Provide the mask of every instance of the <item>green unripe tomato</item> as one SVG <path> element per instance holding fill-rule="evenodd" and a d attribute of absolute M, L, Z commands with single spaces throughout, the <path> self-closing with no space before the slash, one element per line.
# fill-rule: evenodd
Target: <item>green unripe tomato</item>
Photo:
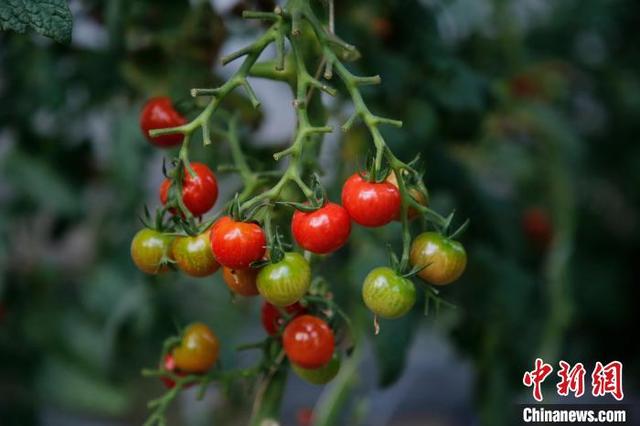
<path fill-rule="evenodd" d="M 323 385 L 331 381 L 337 374 L 340 368 L 340 358 L 338 354 L 334 353 L 334 354 L 330 361 L 325 365 L 315 369 L 309 369 L 301 367 L 293 363 L 291 365 L 294 372 L 301 378 L 309 383 L 317 385 Z"/>
<path fill-rule="evenodd" d="M 410 263 L 414 266 L 425 267 L 417 275 L 427 282 L 436 285 L 447 285 L 459 278 L 466 268 L 467 258 L 466 252 L 461 243 L 451 240 L 436 232 L 424 232 L 415 238 L 411 246 L 410 255 Z"/>
<path fill-rule="evenodd" d="M 416 300 L 416 291 L 412 282 L 408 279 L 400 276 L 389 267 L 379 267 L 372 270 L 367 276 L 364 281 L 362 292 L 363 299 L 367 307 L 375 314 L 383 318 L 392 319 L 400 317 L 407 313 L 413 306 Z"/>
<path fill-rule="evenodd" d="M 308 263 L 300 253 L 288 252 L 280 262 L 268 264 L 261 269 L 257 277 L 257 287 L 260 294 L 270 303 L 276 306 L 283 307 L 288 306 L 298 301 L 307 291 L 310 285 L 311 277 L 311 271 Z"/>
<path fill-rule="evenodd" d="M 139 231 L 134 237 L 131 244 L 131 256 L 136 266 L 142 271 L 148 274 L 158 274 L 169 270 L 166 261 L 171 257 L 171 245 L 174 237 L 148 228 Z"/>
<path fill-rule="evenodd" d="M 172 244 L 172 255 L 178 267 L 187 274 L 194 277 L 204 277 L 212 274 L 216 272 L 220 266 L 216 261 L 213 254 L 210 242 L 209 233 L 208 231 L 196 236 L 180 236 L 175 239 Z"/>

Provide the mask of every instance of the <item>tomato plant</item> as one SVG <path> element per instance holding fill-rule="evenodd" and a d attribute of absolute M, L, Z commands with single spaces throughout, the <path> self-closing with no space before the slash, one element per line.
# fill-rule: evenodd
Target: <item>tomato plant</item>
<path fill-rule="evenodd" d="M 162 204 L 153 216 L 145 209 L 145 222 L 154 234 L 173 242 L 172 260 L 166 252 L 158 248 L 148 270 L 165 270 L 167 263 L 173 262 L 187 275 L 206 276 L 222 265 L 222 278 L 234 294 L 263 297 L 261 319 L 268 336 L 262 341 L 238 346 L 238 350 L 261 349 L 262 357 L 255 366 L 234 370 L 209 372 L 218 357 L 218 340 L 203 323 L 189 326 L 178 341 L 169 337 L 164 346 L 175 361 L 175 371 L 189 374 L 183 377 L 171 372 L 176 387 L 150 404 L 154 407 L 150 422 L 163 423 L 165 409 L 180 389 L 192 384 L 205 385 L 216 380 L 225 383 L 238 377 L 258 379 L 266 401 L 257 399 L 251 425 L 274 419 L 289 364 L 305 380 L 319 385 L 330 381 L 340 369 L 339 354 L 335 351 L 336 341 L 358 340 L 348 316 L 334 299 L 332 285 L 344 285 L 343 279 L 317 265 L 329 255 L 349 243 L 352 221 L 365 227 L 381 227 L 398 220 L 402 245 L 400 256 L 390 253 L 391 267 L 377 265 L 365 278 L 361 294 L 377 325 L 377 316 L 392 319 L 406 314 L 416 302 L 416 290 L 410 276 L 430 277 L 428 283 L 443 284 L 433 274 L 446 268 L 452 281 L 463 272 L 460 260 L 456 269 L 444 261 L 444 250 L 435 254 L 419 250 L 424 233 L 411 244 L 413 228 L 435 227 L 435 235 L 448 235 L 441 245 L 463 253 L 462 246 L 452 240 L 466 228 L 466 223 L 451 233 L 452 215 L 444 217 L 429 207 L 428 192 L 416 160 L 402 162 L 388 147 L 380 130 L 382 125 L 401 126 L 402 122 L 373 114 L 359 91 L 362 85 L 380 83 L 380 78 L 354 75 L 344 63 L 359 57 L 359 52 L 328 29 L 324 22 L 333 16 L 320 17 L 307 0 L 287 0 L 285 7 L 276 7 L 273 12 L 245 12 L 244 18 L 270 21 L 270 28 L 248 46 L 221 59 L 223 64 L 242 59 L 242 63 L 228 80 L 215 88 L 193 88 L 190 93 L 203 108 L 191 121 L 164 122 L 147 132 L 152 139 L 170 136 L 181 141 L 178 155 L 170 160 L 171 169 L 162 168 L 166 178 L 159 191 Z M 240 131 L 240 112 L 227 110 L 227 95 L 241 87 L 254 108 L 261 104 L 248 79 L 251 74 L 288 83 L 293 94 L 296 126 L 291 145 L 272 155 L 275 161 L 288 160 L 285 168 L 264 169 L 246 156 L 241 143 L 247 132 Z M 360 120 L 373 141 L 365 170 L 353 173 L 356 164 L 346 163 L 347 173 L 352 173 L 342 184 L 341 205 L 329 201 L 317 160 L 324 133 L 331 132 L 320 90 L 333 97 L 338 93 L 329 82 L 335 78 L 353 100 L 354 112 L 342 127 L 346 133 Z M 229 151 L 219 150 L 218 172 L 236 172 L 243 187 L 221 207 L 221 213 L 205 216 L 218 199 L 217 177 L 205 164 L 190 161 L 190 145 L 196 133 L 205 146 L 228 143 Z M 272 61 L 260 61 L 261 53 L 273 43 L 277 54 Z M 422 282 L 429 301 L 440 303 L 436 290 Z M 293 252 L 286 230 L 291 230 L 291 237 L 306 253 Z M 146 375 L 163 377 L 172 366 L 163 370 L 145 371 Z M 424 220 L 409 223 L 420 215 Z"/>
<path fill-rule="evenodd" d="M 303 368 L 310 369 L 319 368 L 329 363 L 333 355 L 334 349 L 334 333 L 325 321 L 317 317 L 309 315 L 296 316 L 286 327 L 283 334 L 283 346 L 286 354 L 291 362 L 298 365 Z"/>

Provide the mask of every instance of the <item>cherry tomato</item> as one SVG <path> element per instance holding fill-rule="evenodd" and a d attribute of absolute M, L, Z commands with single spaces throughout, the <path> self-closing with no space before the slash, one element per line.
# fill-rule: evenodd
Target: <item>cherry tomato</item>
<path fill-rule="evenodd" d="M 256 280 L 259 270 L 254 268 L 238 269 L 233 269 L 225 267 L 223 269 L 223 278 L 229 289 L 235 293 L 246 297 L 258 295 Z"/>
<path fill-rule="evenodd" d="M 288 252 L 280 262 L 268 264 L 262 268 L 257 277 L 257 286 L 260 293 L 267 301 L 277 306 L 284 307 L 292 304 L 296 302 L 306 293 L 309 288 L 311 280 L 311 271 L 308 263 L 300 253 Z"/>
<path fill-rule="evenodd" d="M 180 370 L 187 373 L 203 373 L 207 371 L 216 363 L 219 353 L 219 346 L 218 339 L 206 325 L 201 323 L 193 323 L 186 328 L 183 335 L 181 343 L 172 350 L 172 355 L 175 361 L 175 366 Z"/>
<path fill-rule="evenodd" d="M 326 203 L 324 206 L 312 212 L 305 212 L 296 210 L 293 216 L 291 225 L 292 233 L 296 241 L 302 248 L 317 254 L 327 254 L 337 250 L 345 244 L 349 237 L 351 229 L 351 219 L 347 211 L 340 205 L 333 203 Z"/>
<path fill-rule="evenodd" d="M 414 187 L 410 187 L 408 190 L 409 195 L 422 206 L 428 206 L 428 194 L 426 194 Z M 421 214 L 415 207 L 409 206 L 407 215 L 409 220 L 413 220 Z M 391 171 L 387 177 L 386 182 L 390 183 L 398 189 L 397 179 L 394 171 Z M 394 220 L 399 221 L 401 220 L 401 213 L 400 210 Z"/>
<path fill-rule="evenodd" d="M 167 128 L 180 126 L 188 122 L 174 107 L 169 97 L 155 97 L 147 101 L 142 110 L 140 117 L 140 126 L 144 135 L 148 141 L 157 146 L 165 148 L 180 145 L 183 140 L 183 134 L 176 134 L 157 136 L 152 138 L 149 134 L 149 130 Z"/>
<path fill-rule="evenodd" d="M 342 203 L 353 220 L 359 224 L 368 227 L 377 227 L 382 226 L 392 221 L 399 214 L 401 201 L 398 189 L 390 183 L 386 182 L 377 183 L 368 181 L 356 173 L 349 178 L 344 184 L 342 192 Z"/>
<path fill-rule="evenodd" d="M 276 335 L 284 321 L 277 307 L 268 302 L 265 301 L 262 306 L 261 313 L 261 321 L 264 328 L 267 333 L 272 336 Z M 304 307 L 299 303 L 297 302 L 293 304 L 282 308 L 294 318 L 307 312 Z"/>
<path fill-rule="evenodd" d="M 165 355 L 161 368 L 166 371 L 173 373 L 179 376 L 187 376 L 184 372 L 177 370 L 174 357 L 169 353 Z M 170 378 L 165 376 L 161 376 L 160 379 L 164 384 L 167 389 L 172 389 L 176 385 L 175 381 Z"/>
<path fill-rule="evenodd" d="M 173 241 L 172 248 L 173 257 L 178 267 L 187 274 L 194 277 L 202 277 L 210 275 L 216 272 L 220 266 L 216 261 L 211 250 L 209 239 L 209 231 L 196 236 L 179 236 Z"/>
<path fill-rule="evenodd" d="M 389 267 L 379 267 L 372 270 L 365 279 L 362 291 L 362 297 L 367 307 L 375 314 L 383 318 L 392 319 L 400 317 L 406 314 L 413 306 L 416 300 L 416 291 L 414 285 L 410 280 L 400 276 Z"/>
<path fill-rule="evenodd" d="M 302 379 L 312 384 L 321 385 L 328 383 L 336 376 L 340 368 L 340 358 L 335 352 L 330 361 L 326 364 L 318 368 L 312 369 L 306 369 L 294 363 L 291 364 L 293 371 Z"/>
<path fill-rule="evenodd" d="M 522 218 L 522 227 L 526 236 L 535 247 L 541 250 L 547 249 L 553 238 L 553 227 L 550 218 L 546 211 L 541 208 L 533 207 L 525 211 Z"/>
<path fill-rule="evenodd" d="M 148 228 L 144 228 L 137 233 L 134 237 L 131 244 L 131 256 L 136 266 L 142 271 L 148 274 L 159 274 L 168 270 L 167 261 L 170 260 L 171 252 L 171 245 L 174 237 Z"/>
<path fill-rule="evenodd" d="M 197 176 L 193 177 L 185 167 L 182 187 L 182 199 L 187 209 L 195 216 L 199 216 L 210 210 L 216 202 L 218 195 L 218 187 L 216 178 L 213 172 L 204 164 L 192 161 L 191 166 Z M 162 183 L 160 189 L 160 199 L 162 204 L 166 204 L 171 183 L 170 179 L 165 179 Z"/>
<path fill-rule="evenodd" d="M 210 237 L 212 250 L 217 261 L 223 266 L 234 269 L 245 269 L 249 267 L 251 263 L 262 259 L 266 250 L 266 240 L 265 235 L 260 226 L 254 223 L 237 221 L 228 216 L 224 216 L 217 221 L 211 229 L 211 233 Z"/>
<path fill-rule="evenodd" d="M 283 335 L 283 346 L 286 354 L 291 362 L 307 369 L 319 368 L 325 365 L 331 360 L 334 350 L 334 333 L 325 321 L 317 317 L 309 315 L 302 315 L 292 320 L 285 328 Z"/>
<path fill-rule="evenodd" d="M 426 266 L 417 275 L 427 282 L 436 285 L 445 285 L 454 281 L 460 277 L 465 269 L 467 261 L 467 256 L 464 247 L 458 242 L 447 238 L 436 232 L 426 232 L 419 235 L 412 243 L 410 253 L 410 263 L 414 266 Z"/>

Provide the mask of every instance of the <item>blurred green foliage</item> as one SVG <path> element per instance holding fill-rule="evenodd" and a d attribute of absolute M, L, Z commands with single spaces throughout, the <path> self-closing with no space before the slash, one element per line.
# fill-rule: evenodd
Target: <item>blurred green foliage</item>
<path fill-rule="evenodd" d="M 636 27 L 640 6 L 635 0 L 570 0 L 562 1 L 371 0 L 336 3 L 337 33 L 359 47 L 363 59 L 352 65 L 364 74 L 382 74 L 384 84 L 365 90 L 373 111 L 404 120 L 404 128 L 384 130 L 390 146 L 405 160 L 421 151 L 434 208 L 444 213 L 454 209 L 473 223 L 462 239 L 469 252 L 469 268 L 460 281 L 442 292 L 458 308 L 422 320 L 423 301 L 404 320 L 382 322 L 382 334 L 373 340 L 382 385 L 391 385 L 403 371 L 406 354 L 419 325 L 441 327 L 463 355 L 473 360 L 477 376 L 477 411 L 483 424 L 505 424 L 504 408 L 525 394 L 520 378 L 536 356 L 586 363 L 618 359 L 624 362 L 626 387 L 637 387 L 639 348 L 631 344 L 638 318 L 640 239 L 638 224 L 640 200 L 640 146 L 635 141 L 640 125 L 640 60 Z M 222 19 L 207 2 L 82 0 L 74 12 L 76 30 L 72 44 L 67 46 L 39 37 L 0 32 L 0 417 L 5 425 L 35 424 L 45 407 L 141 422 L 145 400 L 158 392 L 158 385 L 139 379 L 139 368 L 154 364 L 163 339 L 180 324 L 197 318 L 211 324 L 227 347 L 222 357 L 225 367 L 234 363 L 233 347 L 253 325 L 246 322 L 247 313 L 257 320 L 255 302 L 232 303 L 220 278 L 194 281 L 175 274 L 147 280 L 130 263 L 128 246 L 144 202 L 154 206 L 162 159 L 144 141 L 136 123 L 140 105 L 150 95 L 169 94 L 179 101 L 187 98 L 189 88 L 213 86 L 221 79 L 211 72 L 225 38 L 256 27 L 238 19 L 241 8 L 272 9 L 268 1 L 239 4 Z M 326 260 L 322 268 L 335 289 L 336 299 L 358 318 L 365 334 L 372 333 L 359 296 L 359 284 L 369 269 L 385 261 L 384 240 L 399 246 L 397 226 L 374 232 L 356 229 L 345 255 Z M 554 235 L 549 246 L 538 246 L 523 232 L 522 215 L 534 206 L 548 212 Z M 355 129 L 345 136 L 337 176 L 351 173 L 368 148 L 367 134 Z M 261 119 L 239 95 L 232 103 L 253 126 Z M 198 150 L 198 155 L 214 166 L 226 155 L 224 149 Z M 258 160 L 269 156 L 255 146 L 249 150 Z M 341 181 L 337 178 L 329 192 L 337 195 Z"/>

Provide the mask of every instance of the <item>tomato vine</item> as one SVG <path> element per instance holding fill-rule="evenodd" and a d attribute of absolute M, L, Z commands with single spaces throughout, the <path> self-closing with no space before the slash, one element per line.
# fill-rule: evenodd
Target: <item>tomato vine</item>
<path fill-rule="evenodd" d="M 242 17 L 270 22 L 268 29 L 251 44 L 221 59 L 223 64 L 242 59 L 241 65 L 226 82 L 215 88 L 193 88 L 190 95 L 209 99 L 202 111 L 190 121 L 183 120 L 177 125 L 149 130 L 147 136 L 152 139 L 180 134 L 182 140 L 173 169 L 165 172 L 170 185 L 156 214 L 155 225 L 151 225 L 148 212 L 145 224 L 167 235 L 203 236 L 211 242 L 212 256 L 200 256 L 196 262 L 218 262 L 227 270 L 250 267 L 261 270 L 256 274 L 245 274 L 243 279 L 256 281 L 243 284 L 257 289 L 265 299 L 276 305 L 282 322 L 264 341 L 240 346 L 238 350 L 261 349 L 263 359 L 254 367 L 224 371 L 217 367 L 203 374 L 168 371 L 162 366 L 166 355 L 174 356 L 180 338 L 174 336 L 166 341 L 158 369 L 143 371 L 144 376 L 166 378 L 175 384 L 163 396 L 149 403 L 152 413 L 145 425 L 165 424 L 165 411 L 181 390 L 194 384 L 204 389 L 210 382 L 226 383 L 237 379 L 260 379 L 253 411 L 252 424 L 257 425 L 265 418 L 276 418 L 289 362 L 303 375 L 306 369 L 323 368 L 312 361 L 305 365 L 296 365 L 299 360 L 318 359 L 317 353 L 305 354 L 304 350 L 317 351 L 328 346 L 320 344 L 313 350 L 286 341 L 295 332 L 287 333 L 287 327 L 300 326 L 303 316 L 309 324 L 316 324 L 331 341 L 331 350 L 320 358 L 323 364 L 334 358 L 333 337 L 335 332 L 339 343 L 352 334 L 350 319 L 332 299 L 328 285 L 321 279 L 311 280 L 309 257 L 290 251 L 272 220 L 273 212 L 284 204 L 302 211 L 316 212 L 330 204 L 313 168 L 305 160 L 305 155 L 316 154 L 323 135 L 334 131 L 326 122 L 322 100 L 317 92 L 337 97 L 338 91 L 328 83 L 335 78 L 346 89 L 355 111 L 341 127 L 347 133 L 359 119 L 370 133 L 374 150 L 368 170 L 355 176 L 353 192 L 361 191 L 360 185 L 369 185 L 367 191 L 384 190 L 393 203 L 380 199 L 389 211 L 381 222 L 365 226 L 381 226 L 398 218 L 402 227 L 402 249 L 400 257 L 391 254 L 391 267 L 375 268 L 366 279 L 362 294 L 366 304 L 373 312 L 376 335 L 378 330 L 377 315 L 393 319 L 406 314 L 415 304 L 415 289 L 410 277 L 417 275 L 425 279 L 426 311 L 432 302 L 437 310 L 443 302 L 432 285 L 448 284 L 461 274 L 466 264 L 466 251 L 458 250 L 459 261 L 452 268 L 446 259 L 451 256 L 448 248 L 469 222 L 449 233 L 454 214 L 442 216 L 427 206 L 428 194 L 415 160 L 407 163 L 397 158 L 387 144 L 380 129 L 381 125 L 402 126 L 402 121 L 376 115 L 370 110 L 361 92 L 361 86 L 381 84 L 380 76 L 359 76 L 348 70 L 346 63 L 359 57 L 357 49 L 339 38 L 334 31 L 332 1 L 327 16 L 320 19 L 307 0 L 289 0 L 284 7 L 276 7 L 273 12 L 245 12 Z M 239 132 L 239 117 L 221 108 L 225 98 L 237 88 L 242 88 L 255 109 L 261 104 L 248 80 L 249 76 L 287 82 L 291 87 L 296 118 L 296 127 L 292 142 L 286 149 L 272 155 L 277 162 L 289 156 L 287 167 L 282 171 L 253 171 L 242 150 Z M 201 166 L 189 161 L 190 144 L 199 129 L 205 146 L 212 144 L 212 137 L 227 140 L 233 164 L 217 171 L 237 171 L 244 187 L 227 205 L 228 216 L 202 220 L 200 208 L 194 213 L 185 200 L 188 183 L 203 181 Z M 420 215 L 436 229 L 441 244 L 413 253 L 410 210 Z M 337 250 L 348 239 L 351 219 L 358 223 L 357 217 L 333 203 L 341 212 L 340 236 L 330 248 L 318 248 L 318 255 Z M 170 248 L 155 249 L 156 273 L 175 263 L 175 244 Z M 305 205 L 282 198 L 283 189 L 293 183 L 308 201 Z M 276 52 L 275 59 L 257 62 L 262 53 L 274 43 Z M 301 301 L 305 313 L 290 313 L 286 307 Z M 219 265 L 197 264 L 196 271 L 216 271 Z M 371 207 L 355 203 L 354 210 Z M 232 235 L 242 247 L 233 247 Z M 439 281 L 431 280 L 431 276 L 445 277 Z M 198 196 L 211 198 L 210 192 Z"/>

